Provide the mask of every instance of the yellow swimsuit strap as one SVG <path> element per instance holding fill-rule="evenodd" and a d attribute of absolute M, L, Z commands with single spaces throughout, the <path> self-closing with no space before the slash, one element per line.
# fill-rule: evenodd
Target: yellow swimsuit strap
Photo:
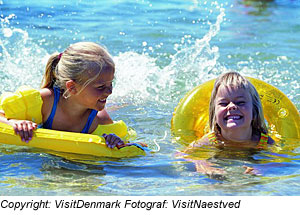
<path fill-rule="evenodd" d="M 261 137 L 259 142 L 257 146 L 257 148 L 258 148 L 262 149 L 266 147 L 268 142 L 268 136 L 267 134 L 261 133 Z M 209 140 L 210 145 L 211 144 L 218 145 L 219 143 L 219 142 L 214 132 L 212 132 L 207 135 Z"/>

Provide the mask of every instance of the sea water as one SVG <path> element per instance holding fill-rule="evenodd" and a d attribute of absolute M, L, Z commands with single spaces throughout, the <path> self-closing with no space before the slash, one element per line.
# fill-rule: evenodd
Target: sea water
<path fill-rule="evenodd" d="M 214 1 L 180 0 L 165 1 L 153 0 L 123 0 L 101 1 L 79 0 L 68 1 L 30 0 L 23 1 L 11 0 L 0 0 L 0 92 L 16 90 L 18 86 L 26 84 L 38 88 L 42 79 L 47 58 L 54 52 L 61 52 L 72 43 L 80 41 L 94 41 L 106 47 L 112 55 L 116 65 L 116 79 L 114 89 L 107 103 L 108 111 L 114 120 L 122 119 L 138 133 L 137 141 L 160 146 L 160 151 L 145 156 L 127 159 L 94 158 L 90 160 L 57 155 L 33 148 L 0 145 L 0 195 L 300 195 L 300 148 L 274 153 L 264 151 L 245 156 L 241 155 L 215 158 L 214 162 L 219 165 L 227 172 L 226 179 L 213 179 L 196 172 L 195 166 L 190 162 L 175 156 L 176 152 L 184 147 L 173 139 L 170 130 L 170 122 L 174 109 L 182 97 L 194 87 L 227 71 L 232 70 L 260 79 L 275 86 L 286 94 L 300 110 L 300 92 L 299 88 L 300 72 L 299 52 L 300 48 L 300 1 L 294 0 L 255 1 L 247 0 L 218 0 Z M 263 174 L 256 176 L 243 174 L 243 165 L 259 168 Z M 296 145 L 300 140 L 292 140 Z"/>

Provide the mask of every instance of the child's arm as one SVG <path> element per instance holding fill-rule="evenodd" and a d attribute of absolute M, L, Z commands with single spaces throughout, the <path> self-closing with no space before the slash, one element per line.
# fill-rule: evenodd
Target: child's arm
<path fill-rule="evenodd" d="M 209 178 L 216 179 L 224 179 L 225 177 L 226 171 L 225 171 L 222 169 L 214 167 L 216 165 L 210 162 L 205 159 L 200 160 L 196 158 L 192 158 L 192 156 L 188 156 L 188 158 L 184 158 L 185 160 L 193 162 L 195 165 L 196 171 L 203 174 L 207 175 Z M 184 150 L 184 154 L 192 154 L 197 150 L 202 147 L 206 145 L 206 146 L 210 144 L 209 141 L 207 134 L 200 139 L 192 143 Z"/>
<path fill-rule="evenodd" d="M 212 163 L 205 159 L 200 160 L 198 159 L 181 152 L 177 152 L 179 153 L 176 153 L 176 157 L 179 157 L 184 159 L 187 161 L 194 163 L 196 170 L 199 173 L 207 175 L 209 178 L 216 179 L 224 179 L 225 177 L 226 171 L 222 170 L 224 169 L 213 167 L 216 166 L 216 165 Z"/>
<path fill-rule="evenodd" d="M 184 154 L 185 153 L 189 154 L 196 150 L 200 147 L 204 146 L 205 145 L 209 145 L 209 140 L 206 134 L 205 136 L 204 136 L 200 139 L 193 142 L 184 150 Z"/>
<path fill-rule="evenodd" d="M 32 139 L 33 133 L 33 129 L 34 131 L 37 127 L 37 124 L 31 121 L 25 120 L 8 119 L 5 117 L 5 113 L 2 111 L 0 111 L 0 122 L 7 124 L 12 126 L 16 134 L 21 136 L 22 141 L 23 141 L 27 142 Z"/>

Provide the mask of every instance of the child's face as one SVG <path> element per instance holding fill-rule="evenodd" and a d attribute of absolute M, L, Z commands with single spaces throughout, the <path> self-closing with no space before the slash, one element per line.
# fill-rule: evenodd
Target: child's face
<path fill-rule="evenodd" d="M 245 131 L 249 131 L 251 128 L 251 123 L 253 118 L 253 114 L 252 110 L 253 108 L 252 99 L 248 91 L 244 89 L 238 89 L 231 87 L 226 87 L 221 85 L 218 90 L 215 101 L 215 108 L 216 122 L 220 127 L 222 133 L 230 130 L 232 132 L 233 129 L 239 129 L 240 132 L 242 128 Z"/>
<path fill-rule="evenodd" d="M 114 77 L 114 72 L 110 70 L 103 70 L 105 71 L 101 71 L 100 74 L 97 79 L 96 79 L 90 83 L 78 94 L 77 93 L 78 98 L 80 98 L 79 102 L 83 105 L 90 109 L 94 109 L 99 111 L 103 109 L 104 109 L 106 102 L 107 97 L 112 93 L 112 84 Z M 99 73 L 95 72 L 95 75 L 98 75 Z"/>

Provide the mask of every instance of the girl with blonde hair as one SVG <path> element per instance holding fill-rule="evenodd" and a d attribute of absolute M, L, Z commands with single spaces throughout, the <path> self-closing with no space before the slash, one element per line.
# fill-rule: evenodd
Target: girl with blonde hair
<path fill-rule="evenodd" d="M 115 65 L 109 53 L 104 48 L 97 44 L 92 42 L 79 42 L 69 46 L 63 53 L 55 53 L 51 55 L 47 63 L 40 92 L 43 102 L 41 111 L 43 120 L 42 127 L 49 129 L 74 132 L 91 133 L 96 129 L 99 124 L 109 124 L 114 123 L 104 108 L 108 97 L 112 92 L 112 83 L 114 79 Z M 16 133 L 20 135 L 23 141 L 30 141 L 33 134 L 33 130 L 37 129 L 37 124 L 31 121 L 25 120 L 5 119 L 5 112 L 1 117 L 2 122 L 12 125 Z M 125 143 L 117 136 L 113 134 L 104 135 L 108 147 L 122 146 Z"/>
<path fill-rule="evenodd" d="M 275 142 L 268 134 L 263 113 L 262 106 L 258 93 L 254 86 L 243 76 L 236 72 L 229 72 L 221 75 L 216 79 L 211 96 L 209 108 L 209 120 L 210 132 L 202 137 L 201 139 L 192 143 L 185 151 L 185 153 L 189 153 L 199 147 L 206 145 L 215 146 L 219 148 L 251 149 L 264 149 Z M 197 171 L 205 173 L 209 175 L 220 174 L 224 173 L 223 169 L 214 168 L 209 162 L 201 160 L 195 161 Z M 245 173 L 253 173 L 254 169 L 249 167 L 245 167 Z"/>

